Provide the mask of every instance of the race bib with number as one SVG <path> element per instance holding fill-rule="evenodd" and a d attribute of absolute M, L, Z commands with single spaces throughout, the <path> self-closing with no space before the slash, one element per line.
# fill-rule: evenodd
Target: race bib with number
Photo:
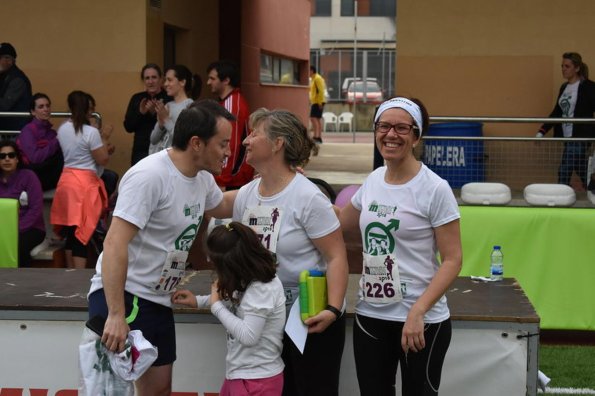
<path fill-rule="evenodd" d="M 246 209 L 243 215 L 242 223 L 252 228 L 257 234 L 263 246 L 268 250 L 274 254 L 276 253 L 276 247 L 280 231 L 281 218 L 283 213 L 282 209 L 278 207 L 262 206 L 255 207 L 251 207 Z"/>
<path fill-rule="evenodd" d="M 158 294 L 171 294 L 185 275 L 185 270 L 188 253 L 187 251 L 181 251 L 177 250 L 175 251 L 168 252 L 165 262 L 162 269 L 159 281 L 154 285 L 153 290 Z"/>
<path fill-rule="evenodd" d="M 398 302 L 402 300 L 401 285 L 398 268 L 395 256 L 391 254 L 386 254 L 375 256 L 363 253 L 362 288 L 364 301 L 372 303 L 380 303 L 384 304 Z"/>

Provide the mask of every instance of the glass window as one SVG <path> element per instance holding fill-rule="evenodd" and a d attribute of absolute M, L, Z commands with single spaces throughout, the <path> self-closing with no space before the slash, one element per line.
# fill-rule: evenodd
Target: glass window
<path fill-rule="evenodd" d="M 391 17 L 396 17 L 396 0 L 358 0 L 358 15 L 363 17 L 367 16 L 384 17 L 382 16 Z M 341 0 L 341 16 L 354 16 L 354 0 Z"/>
<path fill-rule="evenodd" d="M 265 83 L 299 85 L 299 61 L 266 54 L 261 54 L 260 78 L 260 82 Z"/>
<path fill-rule="evenodd" d="M 261 57 L 260 74 L 260 81 L 263 82 L 272 82 L 273 80 L 273 70 L 272 59 L 271 55 L 261 54 L 260 59 Z"/>
<path fill-rule="evenodd" d="M 354 16 L 354 0 L 341 0 L 341 9 L 340 7 L 341 12 L 340 16 Z"/>
<path fill-rule="evenodd" d="M 331 9 L 332 4 L 331 0 L 315 0 L 313 3 L 313 8 L 311 17 L 312 16 L 331 16 Z"/>

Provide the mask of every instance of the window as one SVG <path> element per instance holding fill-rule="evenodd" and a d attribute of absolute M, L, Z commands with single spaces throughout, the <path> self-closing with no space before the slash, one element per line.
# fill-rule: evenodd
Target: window
<path fill-rule="evenodd" d="M 312 5 L 311 16 L 331 16 L 332 2 L 331 0 L 315 0 L 311 2 Z"/>
<path fill-rule="evenodd" d="M 396 0 L 358 0 L 358 16 L 391 17 L 396 17 Z M 355 5 L 353 0 L 341 0 L 341 16 L 354 16 Z"/>
<path fill-rule="evenodd" d="M 260 77 L 260 83 L 286 84 L 295 85 L 299 84 L 299 62 L 295 60 L 280 57 L 266 54 L 261 54 Z"/>

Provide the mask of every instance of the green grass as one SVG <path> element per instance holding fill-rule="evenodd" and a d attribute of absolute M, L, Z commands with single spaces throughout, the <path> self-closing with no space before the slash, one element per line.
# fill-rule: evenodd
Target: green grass
<path fill-rule="evenodd" d="M 582 388 L 595 389 L 595 346 L 562 345 L 558 346 L 540 345 L 539 362 L 539 369 L 552 379 L 548 386 L 558 388 Z"/>

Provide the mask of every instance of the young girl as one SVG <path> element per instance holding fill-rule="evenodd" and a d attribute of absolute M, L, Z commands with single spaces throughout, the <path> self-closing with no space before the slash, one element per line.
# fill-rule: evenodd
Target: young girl
<path fill-rule="evenodd" d="M 283 387 L 283 373 L 284 365 L 281 358 L 283 334 L 285 321 L 285 298 L 282 284 L 276 275 L 275 261 L 269 251 L 263 247 L 254 231 L 237 221 L 214 228 L 207 240 L 207 248 L 210 259 L 214 264 L 219 279 L 212 284 L 210 296 L 194 296 L 189 290 L 177 290 L 172 297 L 172 302 L 197 308 L 210 306 L 212 312 L 221 322 L 228 332 L 227 342 L 228 348 L 226 359 L 226 377 L 220 392 L 221 396 L 281 395 Z"/>

